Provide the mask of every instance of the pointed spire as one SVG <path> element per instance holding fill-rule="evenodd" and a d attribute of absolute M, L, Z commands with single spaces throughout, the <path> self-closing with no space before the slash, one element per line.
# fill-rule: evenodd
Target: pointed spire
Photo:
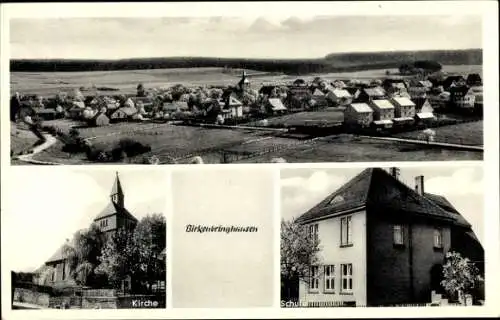
<path fill-rule="evenodd" d="M 123 191 L 119 177 L 118 172 L 116 172 L 116 176 L 115 181 L 112 188 L 110 196 L 113 203 L 122 207 L 124 206 L 124 195 Z"/>

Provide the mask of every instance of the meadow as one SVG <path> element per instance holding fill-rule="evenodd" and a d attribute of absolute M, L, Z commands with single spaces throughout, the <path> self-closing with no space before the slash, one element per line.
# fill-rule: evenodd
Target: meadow
<path fill-rule="evenodd" d="M 446 161 L 451 159 L 456 160 L 483 160 L 483 153 L 464 151 L 443 149 L 404 143 L 397 143 L 366 138 L 362 138 L 349 135 L 340 135 L 312 144 L 300 144 L 293 148 L 237 161 L 237 163 L 266 163 L 270 161 L 274 158 L 282 158 L 291 163 L 343 162 L 363 162 L 368 160 L 373 161 Z"/>
<path fill-rule="evenodd" d="M 241 75 L 239 70 L 228 71 L 221 68 L 180 68 L 176 69 L 159 69 L 137 70 L 108 71 L 70 72 L 10 72 L 11 93 L 18 92 L 25 94 L 36 94 L 49 97 L 61 92 L 69 92 L 77 88 L 84 87 L 90 90 L 83 91 L 83 95 L 108 94 L 128 94 L 135 93 L 138 84 L 143 83 L 146 88 L 164 88 L 179 84 L 187 86 L 223 86 L 234 85 L 238 82 Z M 272 74 L 258 71 L 246 70 L 252 85 L 257 89 L 263 84 L 269 82 L 291 82 L 298 78 L 310 81 L 318 76 L 327 80 L 344 79 L 381 79 L 387 77 L 386 73 L 387 69 L 377 69 L 351 72 L 312 74 L 300 76 L 293 76 L 281 74 Z M 482 73 L 482 65 L 443 65 L 443 71 L 452 74 Z M 92 86 L 118 89 L 116 91 L 105 91 L 93 89 Z M 390 74 L 397 74 L 397 69 L 389 69 Z"/>
<path fill-rule="evenodd" d="M 344 119 L 343 111 L 332 108 L 327 108 L 329 109 L 318 111 L 307 111 L 289 114 L 281 116 L 274 117 L 267 119 L 267 124 L 270 126 L 283 126 L 287 127 L 292 126 L 306 125 L 308 124 L 315 123 L 327 124 L 329 125 L 342 123 Z M 259 125 L 258 121 L 256 124 L 254 125 Z"/>
<path fill-rule="evenodd" d="M 479 146 L 483 146 L 483 121 L 473 121 L 475 122 L 470 122 L 453 125 L 443 126 L 444 127 L 433 128 L 436 134 L 433 140 L 437 142 L 442 142 L 459 144 Z M 396 137 L 405 138 L 409 138 L 418 139 L 421 135 L 421 131 L 415 131 L 413 132 L 408 132 L 395 135 Z"/>

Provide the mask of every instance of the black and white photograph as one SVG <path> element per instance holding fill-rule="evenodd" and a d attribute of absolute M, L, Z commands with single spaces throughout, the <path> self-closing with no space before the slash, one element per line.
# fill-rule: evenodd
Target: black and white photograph
<path fill-rule="evenodd" d="M 314 307 L 407 307 L 484 305 L 485 301 L 485 261 L 483 245 L 485 238 L 483 214 L 483 172 L 481 166 L 443 166 L 340 169 L 281 169 L 281 197 L 282 209 L 281 232 L 281 308 Z"/>
<path fill-rule="evenodd" d="M 173 199 L 172 222 L 171 270 L 172 274 L 172 308 L 212 308 L 216 309 L 231 308 L 272 308 L 275 301 L 276 284 L 279 280 L 275 272 L 277 267 L 274 241 L 278 232 L 278 223 L 273 212 L 277 195 L 275 175 L 271 170 L 256 168 L 241 170 L 225 166 L 206 170 L 205 166 L 197 170 L 181 170 L 172 172 L 172 194 Z"/>
<path fill-rule="evenodd" d="M 10 144 L 11 164 L 73 165 L 107 163 L 146 164 L 304 163 L 310 162 L 483 160 L 483 57 L 482 15 L 323 15 L 319 12 L 315 15 L 220 16 L 148 17 L 104 17 L 14 18 L 9 21 L 10 75 Z"/>
<path fill-rule="evenodd" d="M 44 170 L 30 176 L 23 171 L 12 175 L 18 182 L 12 185 L 10 211 L 1 214 L 7 216 L 6 221 L 10 227 L 4 239 L 8 240 L 2 249 L 7 251 L 8 261 L 11 273 L 12 309 L 81 309 L 166 308 L 166 218 L 165 214 L 167 182 L 166 175 L 156 171 L 115 172 L 110 170 L 88 171 Z M 50 184 L 50 194 L 41 192 Z"/>

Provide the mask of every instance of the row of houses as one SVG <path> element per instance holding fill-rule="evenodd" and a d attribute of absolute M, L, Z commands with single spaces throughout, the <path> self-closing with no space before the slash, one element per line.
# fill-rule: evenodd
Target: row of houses
<path fill-rule="evenodd" d="M 389 99 L 376 99 L 365 102 L 358 102 L 349 104 L 344 111 L 344 125 L 355 127 L 368 127 L 372 125 L 384 128 L 390 128 L 394 125 L 412 124 L 415 120 L 424 121 L 435 118 L 432 107 L 428 100 L 424 99 L 417 100 L 417 104 L 407 97 L 394 97 Z"/>
<path fill-rule="evenodd" d="M 434 107 L 455 107 L 469 109 L 476 107 L 482 107 L 482 80 L 479 74 L 469 74 L 467 78 L 460 76 L 450 76 L 441 81 L 429 78 L 419 79 L 388 78 L 383 80 L 361 81 L 350 81 L 337 80 L 332 82 L 320 81 L 310 84 L 300 79 L 296 80 L 293 84 L 287 86 L 288 94 L 285 104 L 291 107 L 294 99 L 309 99 L 309 107 L 325 107 L 346 106 L 353 102 L 366 102 L 370 100 L 394 97 L 407 97 L 413 100 L 427 98 Z M 268 85 L 261 88 L 261 93 L 270 92 L 276 85 Z"/>

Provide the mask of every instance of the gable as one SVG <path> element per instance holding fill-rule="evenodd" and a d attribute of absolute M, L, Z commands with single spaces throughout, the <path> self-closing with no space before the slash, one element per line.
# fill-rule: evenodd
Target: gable
<path fill-rule="evenodd" d="M 442 208 L 424 196 L 420 195 L 414 190 L 392 176 L 384 170 L 379 168 L 370 168 L 363 171 L 315 206 L 298 218 L 299 222 L 304 223 L 312 220 L 321 219 L 350 210 L 360 209 L 365 207 L 373 209 L 371 214 L 375 214 L 381 210 L 396 212 L 403 215 L 414 214 L 428 217 L 436 219 L 442 219 L 450 221 L 456 221 L 457 217 Z"/>
<path fill-rule="evenodd" d="M 302 222 L 315 219 L 319 219 L 332 214 L 365 206 L 367 198 L 371 177 L 371 171 L 374 169 L 366 169 L 352 179 L 311 209 L 298 218 L 297 221 Z"/>

